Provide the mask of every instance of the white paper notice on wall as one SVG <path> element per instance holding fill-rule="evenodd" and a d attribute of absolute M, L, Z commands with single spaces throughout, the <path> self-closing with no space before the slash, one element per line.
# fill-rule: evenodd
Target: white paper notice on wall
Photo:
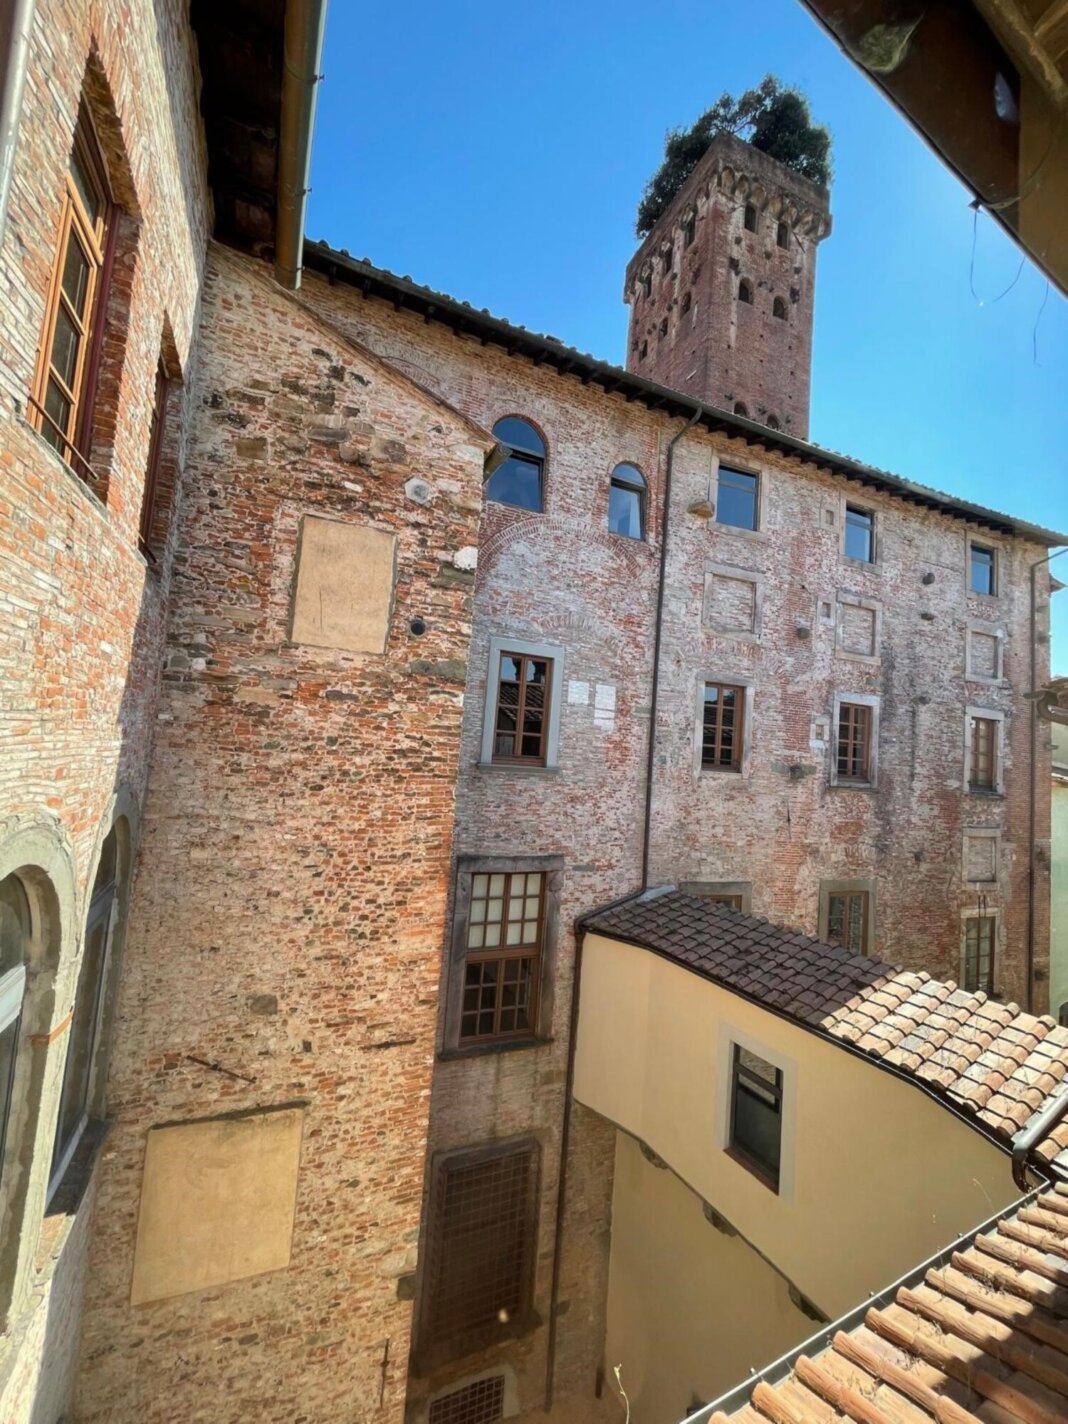
<path fill-rule="evenodd" d="M 613 731 L 615 724 L 616 690 L 614 685 L 606 684 L 597 684 L 595 688 L 594 707 L 594 721 L 596 726 L 603 731 Z"/>
<path fill-rule="evenodd" d="M 574 680 L 570 680 L 568 686 L 568 703 L 574 705 L 588 705 L 589 699 L 589 682 Z"/>

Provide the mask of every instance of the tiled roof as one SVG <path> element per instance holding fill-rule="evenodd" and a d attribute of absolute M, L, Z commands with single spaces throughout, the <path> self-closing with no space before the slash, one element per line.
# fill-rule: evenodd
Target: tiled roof
<path fill-rule="evenodd" d="M 865 1312 L 830 1329 L 696 1417 L 706 1424 L 826 1424 L 843 1419 L 869 1424 L 1062 1424 L 1068 1417 L 1068 1186 L 1061 1183 L 1007 1214 L 918 1274 L 916 1281 L 891 1289 Z"/>
<path fill-rule="evenodd" d="M 1055 1095 L 1068 1075 L 1068 1032 L 1048 1016 L 1037 1016 L 915 971 L 902 970 L 880 960 L 842 950 L 804 934 L 707 899 L 672 891 L 652 892 L 583 918 L 584 927 L 649 949 L 710 980 L 916 1081 L 1005 1147 Z M 1068 1122 L 1062 1122 L 1034 1148 L 1035 1154 L 1068 1170 Z"/>
<path fill-rule="evenodd" d="M 453 297 L 396 274 L 320 241 L 305 241 L 304 260 L 307 269 L 353 284 L 368 297 L 376 297 L 453 329 L 522 356 L 593 385 L 683 419 L 699 413 L 701 425 L 777 451 L 867 487 L 881 490 L 909 502 L 1007 534 L 1016 535 L 1047 547 L 1068 544 L 1068 535 L 1047 529 L 942 492 L 822 446 L 698 400 L 571 347 L 556 337 L 535 332 Z"/>

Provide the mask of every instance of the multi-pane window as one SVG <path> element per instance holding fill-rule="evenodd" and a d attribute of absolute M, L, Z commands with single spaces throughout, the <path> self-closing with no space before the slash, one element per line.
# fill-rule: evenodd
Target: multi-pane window
<path fill-rule="evenodd" d="M 864 510 L 852 505 L 847 505 L 845 520 L 845 554 L 850 558 L 869 563 L 874 562 L 875 553 L 874 534 L 874 514 L 870 511 Z"/>
<path fill-rule="evenodd" d="M 493 757 L 494 761 L 514 761 L 545 765 L 549 726 L 550 691 L 553 665 L 551 659 L 504 651 L 500 656 L 497 703 L 494 726 Z"/>
<path fill-rule="evenodd" d="M 739 772 L 742 764 L 745 691 L 743 687 L 707 682 L 704 686 L 701 766 Z"/>
<path fill-rule="evenodd" d="M 998 769 L 998 721 L 993 718 L 974 716 L 970 718 L 970 749 L 969 790 L 988 791 L 996 789 Z"/>
<path fill-rule="evenodd" d="M 58 239 L 32 397 L 32 418 L 44 437 L 66 461 L 73 461 L 82 474 L 90 473 L 85 460 L 93 380 L 93 352 L 95 329 L 102 308 L 103 278 L 111 203 L 104 170 L 88 114 L 83 111 L 78 122 L 62 206 Z"/>
<path fill-rule="evenodd" d="M 611 479 L 608 522 L 610 531 L 628 537 L 640 540 L 644 538 L 646 482 L 643 476 L 636 466 L 626 463 L 615 466 Z"/>
<path fill-rule="evenodd" d="M 965 924 L 964 989 L 973 992 L 983 992 L 989 995 L 993 994 L 994 970 L 995 920 L 988 916 L 967 917 Z"/>
<path fill-rule="evenodd" d="M 972 591 L 979 594 L 992 595 L 996 594 L 996 551 L 992 548 L 972 543 L 969 547 L 970 587 Z"/>
<path fill-rule="evenodd" d="M 544 873 L 476 873 L 472 878 L 459 1035 L 461 1042 L 502 1039 L 533 1034 L 536 1025 L 537 997 L 544 937 Z"/>
<path fill-rule="evenodd" d="M 543 486 L 546 445 L 539 432 L 527 421 L 513 416 L 498 420 L 492 429 L 495 438 L 510 449 L 510 455 L 491 475 L 486 488 L 486 496 L 489 500 L 538 512 L 543 509 Z"/>
<path fill-rule="evenodd" d="M 427 1235 L 421 1334 L 424 1341 L 437 1342 L 486 1333 L 501 1334 L 525 1316 L 530 1309 L 536 1233 L 537 1145 L 527 1142 L 520 1145 L 457 1154 L 437 1161 L 433 1169 Z"/>
<path fill-rule="evenodd" d="M 774 1190 L 778 1190 L 781 1159 L 783 1101 L 783 1075 L 781 1070 L 749 1050 L 735 1043 L 733 1050 L 730 1115 L 730 1150 Z"/>
<path fill-rule="evenodd" d="M 867 953 L 870 906 L 870 895 L 868 891 L 829 892 L 827 900 L 827 924 L 826 937 L 829 942 L 855 953 Z"/>
<path fill-rule="evenodd" d="M 759 476 L 729 467 L 721 464 L 718 471 L 716 522 L 743 529 L 756 530 L 758 523 Z"/>
<path fill-rule="evenodd" d="M 149 456 L 147 465 L 140 520 L 139 541 L 142 552 L 150 553 L 152 536 L 157 504 L 157 498 L 169 383 L 166 369 L 161 358 L 157 366 L 150 424 Z"/>
<path fill-rule="evenodd" d="M 17 1056 L 19 1031 L 26 980 L 26 964 L 30 945 L 31 921 L 29 901 L 22 883 L 16 875 L 10 875 L 0 882 L 0 1187 L 3 1187 L 3 1166 Z"/>
<path fill-rule="evenodd" d="M 839 704 L 836 750 L 837 783 L 849 782 L 869 785 L 871 778 L 872 709 L 867 705 L 843 702 Z"/>

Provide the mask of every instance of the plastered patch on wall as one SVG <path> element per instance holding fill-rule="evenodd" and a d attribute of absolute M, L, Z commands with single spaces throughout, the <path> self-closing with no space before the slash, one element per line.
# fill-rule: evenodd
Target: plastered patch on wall
<path fill-rule="evenodd" d="M 604 731 L 613 731 L 615 726 L 616 690 L 614 685 L 604 684 L 596 684 L 594 700 L 594 718 L 595 726 Z"/>
<path fill-rule="evenodd" d="M 156 1128 L 148 1133 L 139 1213 L 131 1295 L 132 1305 L 166 1298 L 285 1268 L 290 1258 L 304 1109 L 296 1107 L 231 1118 L 207 1120 Z"/>
<path fill-rule="evenodd" d="M 291 630 L 292 642 L 379 655 L 385 651 L 392 605 L 397 536 L 382 530 L 305 515 L 302 522 Z"/>

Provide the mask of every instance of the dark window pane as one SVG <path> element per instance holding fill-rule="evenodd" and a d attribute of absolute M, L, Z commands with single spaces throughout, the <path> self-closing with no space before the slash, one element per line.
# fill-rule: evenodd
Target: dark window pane
<path fill-rule="evenodd" d="M 68 244 L 62 279 L 62 289 L 72 307 L 79 317 L 84 317 L 90 270 L 90 263 L 80 244 L 72 233 Z"/>
<path fill-rule="evenodd" d="M 643 538 L 642 521 L 642 498 L 639 490 L 618 484 L 614 480 L 610 490 L 609 513 L 609 527 L 611 532 L 639 540 Z"/>
<path fill-rule="evenodd" d="M 541 461 L 513 455 L 503 463 L 491 476 L 486 489 L 487 498 L 495 502 L 540 512 L 542 507 L 541 492 Z"/>
<path fill-rule="evenodd" d="M 105 972 L 113 904 L 111 895 L 94 899 L 91 917 L 87 930 L 70 1031 L 53 1163 L 53 1168 L 72 1138 L 87 1111 L 92 1065 Z"/>
<path fill-rule="evenodd" d="M 71 404 L 53 381 L 49 381 L 46 392 L 44 406 L 47 414 L 54 425 L 46 420 L 41 432 L 45 440 L 65 456 L 68 447 L 63 437 L 69 433 L 68 429 L 71 413 Z"/>
<path fill-rule="evenodd" d="M 493 435 L 503 444 L 510 446 L 514 451 L 527 453 L 544 460 L 546 453 L 545 444 L 538 432 L 531 424 L 517 417 L 507 417 L 496 422 L 493 428 Z"/>
<path fill-rule="evenodd" d="M 80 340 L 80 334 L 61 302 L 57 311 L 51 358 L 51 364 L 57 376 L 69 389 L 73 390 Z"/>
<path fill-rule="evenodd" d="M 25 965 L 31 929 L 29 900 L 18 876 L 10 875 L 0 882 L 0 974 Z"/>
<path fill-rule="evenodd" d="M 749 473 L 730 469 L 721 466 L 719 470 L 716 522 L 747 529 L 757 529 L 757 509 L 758 477 Z"/>
<path fill-rule="evenodd" d="M 995 552 L 991 549 L 972 544 L 970 548 L 970 588 L 977 593 L 992 595 L 995 591 Z"/>
<path fill-rule="evenodd" d="M 782 1072 L 756 1055 L 735 1044 L 733 1060 L 731 1131 L 731 1145 L 752 1161 L 777 1186 L 780 1166 L 782 1098 Z"/>
<path fill-rule="evenodd" d="M 868 562 L 873 562 L 873 539 L 874 517 L 871 513 L 847 507 L 845 538 L 845 551 L 848 557 Z"/>
<path fill-rule="evenodd" d="M 87 163 L 76 145 L 72 153 L 70 170 L 74 186 L 91 222 L 95 224 L 100 214 L 101 202 L 97 186 L 93 180 Z"/>

